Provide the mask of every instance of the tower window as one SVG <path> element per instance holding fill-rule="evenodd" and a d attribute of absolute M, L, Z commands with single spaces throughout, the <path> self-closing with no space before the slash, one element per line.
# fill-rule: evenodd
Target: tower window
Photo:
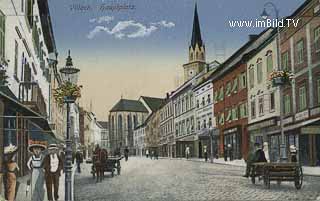
<path fill-rule="evenodd" d="M 199 54 L 200 53 L 196 52 L 196 60 L 200 59 L 199 58 Z"/>
<path fill-rule="evenodd" d="M 193 60 L 193 53 L 190 53 L 190 58 L 188 59 Z"/>

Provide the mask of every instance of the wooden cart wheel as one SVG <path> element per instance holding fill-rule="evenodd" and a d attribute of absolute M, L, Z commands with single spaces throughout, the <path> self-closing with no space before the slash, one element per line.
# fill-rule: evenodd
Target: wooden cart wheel
<path fill-rule="evenodd" d="M 303 174 L 302 167 L 300 166 L 298 167 L 297 167 L 296 171 L 295 186 L 297 190 L 301 189 L 303 181 Z"/>

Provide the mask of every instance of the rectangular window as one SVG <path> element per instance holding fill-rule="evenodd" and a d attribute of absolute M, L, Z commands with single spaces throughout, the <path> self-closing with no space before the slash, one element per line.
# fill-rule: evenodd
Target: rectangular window
<path fill-rule="evenodd" d="M 19 54 L 18 49 L 18 43 L 15 39 L 15 51 L 14 66 L 14 77 L 17 78 L 18 78 L 18 59 L 19 55 L 18 52 Z"/>
<path fill-rule="evenodd" d="M 233 84 L 232 88 L 231 92 L 232 90 L 232 93 L 237 93 L 238 83 L 238 79 L 236 78 L 233 79 Z"/>
<path fill-rule="evenodd" d="M 5 59 L 5 16 L 1 11 L 0 9 L 0 59 Z"/>
<path fill-rule="evenodd" d="M 255 100 L 254 100 L 252 101 L 251 102 L 251 118 L 254 119 L 256 115 L 255 106 Z"/>
<path fill-rule="evenodd" d="M 317 100 L 318 98 L 317 102 L 320 106 L 320 76 L 317 80 Z"/>
<path fill-rule="evenodd" d="M 249 81 L 250 89 L 254 87 L 254 68 L 251 68 L 249 71 Z"/>
<path fill-rule="evenodd" d="M 316 52 L 320 52 L 320 27 L 319 25 L 316 29 L 315 27 L 314 34 L 314 44 L 315 50 Z"/>
<path fill-rule="evenodd" d="M 242 89 L 246 88 L 246 72 L 242 72 L 239 76 L 239 88 Z"/>
<path fill-rule="evenodd" d="M 224 124 L 224 113 L 223 111 L 220 115 L 219 120 L 219 124 L 222 125 Z"/>
<path fill-rule="evenodd" d="M 307 102 L 306 91 L 306 87 L 304 86 L 302 87 L 300 87 L 299 90 L 299 111 L 302 111 L 306 109 L 307 107 Z"/>
<path fill-rule="evenodd" d="M 273 61 L 272 54 L 269 54 L 267 57 L 267 72 L 268 76 L 270 72 L 271 73 L 273 69 Z"/>
<path fill-rule="evenodd" d="M 289 93 L 288 95 L 287 93 L 284 97 L 284 115 L 287 115 L 291 113 L 291 101 Z"/>
<path fill-rule="evenodd" d="M 219 95 L 218 91 L 215 91 L 214 94 L 214 101 L 216 104 L 219 100 Z"/>
<path fill-rule="evenodd" d="M 223 86 L 221 87 L 220 88 L 219 97 L 219 101 L 225 100 L 224 99 L 224 90 Z"/>
<path fill-rule="evenodd" d="M 212 103 L 211 102 L 211 95 L 209 93 L 207 99 L 208 104 Z"/>
<path fill-rule="evenodd" d="M 259 109 L 259 114 L 260 116 L 263 115 L 264 111 L 264 97 L 262 96 L 263 97 L 259 97 L 258 101 Z"/>
<path fill-rule="evenodd" d="M 286 71 L 289 71 L 289 54 L 287 50 L 286 52 L 282 54 L 282 69 Z"/>
<path fill-rule="evenodd" d="M 257 81 L 259 85 L 262 81 L 262 62 L 258 63 L 257 64 Z"/>
<path fill-rule="evenodd" d="M 275 95 L 273 91 L 270 95 L 270 112 L 276 111 L 275 110 Z"/>
<path fill-rule="evenodd" d="M 226 86 L 226 96 L 230 96 L 231 92 L 231 82 L 228 82 Z"/>
<path fill-rule="evenodd" d="M 301 40 L 297 43 L 297 63 L 299 64 L 304 62 L 304 43 L 303 39 Z"/>
<path fill-rule="evenodd" d="M 227 122 L 232 120 L 232 109 L 226 109 L 226 115 L 227 113 L 226 120 Z"/>
<path fill-rule="evenodd" d="M 238 120 L 238 112 L 237 107 L 233 107 L 232 110 L 232 120 Z"/>

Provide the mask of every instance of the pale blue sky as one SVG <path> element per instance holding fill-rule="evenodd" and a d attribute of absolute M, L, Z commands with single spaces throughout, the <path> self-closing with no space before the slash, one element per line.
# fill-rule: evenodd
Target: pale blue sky
<path fill-rule="evenodd" d="M 100 119 L 106 119 L 108 111 L 122 95 L 126 98 L 137 98 L 141 95 L 154 96 L 164 96 L 166 91 L 174 90 L 174 81 L 177 76 L 182 76 L 182 64 L 187 62 L 187 52 L 191 37 L 192 24 L 195 0 L 49 0 L 51 14 L 60 61 L 60 65 L 62 65 L 68 49 L 71 49 L 75 64 L 82 69 L 80 82 L 84 85 L 84 95 L 81 101 L 84 106 L 88 106 L 92 99 L 94 111 Z M 216 60 L 215 47 L 224 45 L 226 49 L 226 58 L 248 40 L 248 34 L 258 33 L 263 29 L 247 28 L 231 29 L 228 20 L 253 20 L 258 19 L 266 1 L 260 0 L 198 0 L 198 9 L 202 34 L 206 47 L 208 61 Z M 279 7 L 281 16 L 290 15 L 304 0 L 287 0 L 277 1 L 273 1 Z M 103 5 L 130 4 L 135 6 L 135 10 L 109 11 L 99 11 L 96 7 Z M 71 11 L 71 5 L 90 5 L 92 10 L 82 11 Z"/>

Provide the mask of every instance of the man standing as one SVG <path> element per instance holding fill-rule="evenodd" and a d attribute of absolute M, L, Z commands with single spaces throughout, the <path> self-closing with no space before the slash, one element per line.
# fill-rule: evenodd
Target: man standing
<path fill-rule="evenodd" d="M 188 158 L 189 160 L 190 150 L 189 145 L 188 147 L 187 145 L 185 152 L 187 160 Z"/>
<path fill-rule="evenodd" d="M 128 161 L 129 150 L 127 146 L 124 151 L 125 159 L 125 161 Z"/>
<path fill-rule="evenodd" d="M 207 146 L 204 146 L 204 153 L 205 161 L 206 163 L 208 159 Z"/>
<path fill-rule="evenodd" d="M 48 148 L 48 150 L 49 154 L 44 158 L 44 162 L 43 166 L 45 171 L 45 177 L 47 192 L 47 197 L 49 201 L 53 201 L 52 190 L 53 187 L 54 191 L 54 200 L 58 201 L 59 197 L 59 180 L 61 171 L 63 168 L 63 162 L 58 154 L 58 148 L 56 144 L 50 144 Z"/>

